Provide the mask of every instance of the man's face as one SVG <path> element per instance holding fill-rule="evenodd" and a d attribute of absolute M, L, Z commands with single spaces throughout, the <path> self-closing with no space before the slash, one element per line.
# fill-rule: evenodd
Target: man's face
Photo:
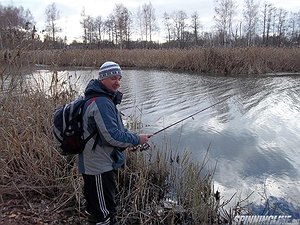
<path fill-rule="evenodd" d="M 117 75 L 113 75 L 115 76 L 111 76 L 101 80 L 102 84 L 108 89 L 114 92 L 116 92 L 120 86 L 121 76 Z"/>

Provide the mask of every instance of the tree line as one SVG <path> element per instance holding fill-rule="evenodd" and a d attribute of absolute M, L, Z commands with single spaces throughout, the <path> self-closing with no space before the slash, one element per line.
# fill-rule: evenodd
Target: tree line
<path fill-rule="evenodd" d="M 59 36 L 62 30 L 57 23 L 60 18 L 60 13 L 55 3 L 48 5 L 45 10 L 45 28 L 39 31 L 36 29 L 34 18 L 30 10 L 26 10 L 22 7 L 6 6 L 0 5 L 0 49 L 11 48 L 22 45 L 34 48 L 39 48 L 43 47 L 48 48 L 117 48 L 121 49 L 142 48 L 189 48 L 197 46 L 204 47 L 211 47 L 215 46 L 222 47 L 281 46 L 299 46 L 300 40 L 300 12 L 289 12 L 282 8 L 278 8 L 271 3 L 265 2 L 261 5 L 254 0 L 244 0 L 242 15 L 237 20 L 237 3 L 233 0 L 214 0 L 214 25 L 210 31 L 204 31 L 201 22 L 201 18 L 197 11 L 189 15 L 183 10 L 164 13 L 162 18 L 157 19 L 154 8 L 151 2 L 142 5 L 137 8 L 136 12 L 131 12 L 124 4 L 116 4 L 108 17 L 104 18 L 100 15 L 96 17 L 92 17 L 82 10 L 80 24 L 82 31 L 82 41 L 74 41 L 67 46 L 67 37 L 63 37 Z M 153 40 L 153 36 L 159 32 L 164 34 L 164 41 L 160 43 Z"/>

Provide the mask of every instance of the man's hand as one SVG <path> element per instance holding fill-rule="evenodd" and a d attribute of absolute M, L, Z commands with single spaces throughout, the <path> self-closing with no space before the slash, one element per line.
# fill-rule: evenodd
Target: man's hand
<path fill-rule="evenodd" d="M 139 144 L 144 145 L 142 144 L 147 143 L 152 135 L 148 134 L 140 134 L 139 137 Z"/>
<path fill-rule="evenodd" d="M 146 134 L 140 134 L 139 137 L 139 145 L 133 147 L 129 147 L 128 150 L 132 152 L 134 152 L 138 150 L 141 151 L 146 150 L 151 146 L 147 143 L 152 135 Z"/>

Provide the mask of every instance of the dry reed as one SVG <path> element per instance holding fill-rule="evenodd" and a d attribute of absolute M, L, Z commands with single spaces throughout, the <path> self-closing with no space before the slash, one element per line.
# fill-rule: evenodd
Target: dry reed
<path fill-rule="evenodd" d="M 47 96 L 43 90 L 38 88 L 33 90 L 31 85 L 27 85 L 25 78 L 15 73 L 1 76 L 6 77 L 1 84 L 0 109 L 0 128 L 1 174 L 0 180 L 1 192 L 1 205 L 7 208 L 13 207 L 10 202 L 22 202 L 20 207 L 34 211 L 34 205 L 38 204 L 45 205 L 45 209 L 39 208 L 38 211 L 48 210 L 50 216 L 53 210 L 65 209 L 68 206 L 77 204 L 76 199 L 78 192 L 76 185 L 77 174 L 73 165 L 75 160 L 62 157 L 58 152 L 51 132 L 52 122 L 52 113 L 56 105 L 61 103 L 62 99 L 58 99 L 59 95 Z M 16 67 L 9 70 L 16 71 Z"/>
<path fill-rule="evenodd" d="M 61 66 L 80 66 L 97 67 L 107 60 L 113 60 L 118 62 L 123 67 L 150 69 L 185 71 L 200 73 L 211 73 L 237 75 L 261 74 L 277 72 L 300 72 L 300 48 L 270 48 L 254 47 L 252 48 L 198 48 L 186 50 L 176 49 L 160 50 L 146 49 L 140 50 L 136 49 L 132 50 L 119 50 L 111 49 L 89 50 L 70 49 L 60 50 L 54 50 L 32 51 L 24 52 L 23 57 L 24 64 L 41 64 Z"/>
<path fill-rule="evenodd" d="M 217 218 L 218 201 L 213 197 L 212 174 L 207 172 L 203 165 L 192 162 L 188 153 L 180 154 L 172 152 L 170 149 L 157 149 L 153 148 L 150 152 L 134 153 L 129 152 L 127 155 L 127 165 L 124 171 L 120 172 L 120 185 L 118 198 L 120 202 L 120 219 L 128 224 L 178 224 L 182 223 L 197 224 L 210 224 L 215 222 Z"/>

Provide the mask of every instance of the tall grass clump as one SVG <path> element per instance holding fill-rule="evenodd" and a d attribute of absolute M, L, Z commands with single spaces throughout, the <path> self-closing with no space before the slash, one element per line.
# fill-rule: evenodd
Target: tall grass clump
<path fill-rule="evenodd" d="M 120 204 L 120 220 L 127 224 L 212 224 L 216 222 L 217 218 L 217 212 L 219 204 L 218 200 L 214 198 L 212 177 L 210 173 L 201 165 L 192 161 L 188 153 L 179 154 L 173 152 L 169 149 L 157 149 L 153 148 L 144 152 L 127 152 L 127 164 L 125 168 L 119 175 L 119 193 L 118 197 Z"/>
<path fill-rule="evenodd" d="M 73 159 L 66 159 L 59 154 L 51 132 L 53 111 L 56 106 L 66 100 L 61 98 L 61 96 L 67 97 L 57 92 L 50 96 L 45 93 L 50 90 L 44 90 L 32 84 L 27 84 L 27 77 L 18 75 L 18 68 L 12 67 L 5 71 L 16 71 L 13 73 L 5 74 L 1 74 L 2 80 L 1 86 L 0 107 L 0 143 L 1 175 L 0 179 L 1 193 L 1 204 L 8 211 L 3 211 L 3 215 L 7 214 L 11 218 L 10 214 L 19 216 L 24 214 L 28 216 L 30 210 L 29 217 L 32 223 L 42 220 L 44 216 L 53 217 L 52 211 L 64 210 L 69 205 L 77 205 L 76 201 L 79 191 L 78 183 L 74 182 L 77 175 L 76 171 L 73 166 L 74 162 Z M 43 211 L 45 214 L 38 214 Z"/>

